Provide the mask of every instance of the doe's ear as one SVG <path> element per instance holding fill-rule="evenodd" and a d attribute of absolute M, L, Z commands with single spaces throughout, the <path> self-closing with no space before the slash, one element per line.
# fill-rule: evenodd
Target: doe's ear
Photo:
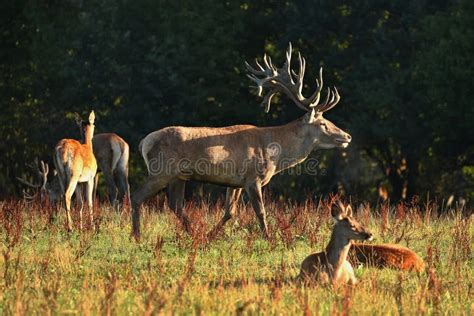
<path fill-rule="evenodd" d="M 83 122 L 80 116 L 76 111 L 74 114 L 74 116 L 76 124 L 80 127 L 82 126 L 82 122 Z"/>
<path fill-rule="evenodd" d="M 91 111 L 90 115 L 89 116 L 89 122 L 92 126 L 94 123 L 95 119 L 95 115 L 94 111 Z"/>
<path fill-rule="evenodd" d="M 343 219 L 344 211 L 340 204 L 336 204 L 331 207 L 331 214 L 336 223 L 337 222 Z"/>

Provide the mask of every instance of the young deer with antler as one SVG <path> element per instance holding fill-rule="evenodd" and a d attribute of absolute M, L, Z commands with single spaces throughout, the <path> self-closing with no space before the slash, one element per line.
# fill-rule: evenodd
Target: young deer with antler
<path fill-rule="evenodd" d="M 93 147 L 92 140 L 94 132 L 94 127 L 95 115 L 93 110 L 89 116 L 88 122 L 83 124 L 84 138 L 84 144 L 72 139 L 63 139 L 59 141 L 55 148 L 55 152 L 53 157 L 56 170 L 57 170 L 62 193 L 64 195 L 66 207 L 66 218 L 68 230 L 72 230 L 72 222 L 70 213 L 71 207 L 71 197 L 75 193 L 80 203 L 80 230 L 83 226 L 82 209 L 82 199 L 81 186 L 77 183 L 86 183 L 87 198 L 87 202 L 89 210 L 89 215 L 91 226 L 93 222 L 93 198 L 94 180 L 97 170 L 97 163 L 93 151 Z"/>
<path fill-rule="evenodd" d="M 312 254 L 305 258 L 301 265 L 300 277 L 303 281 L 308 282 L 317 280 L 323 283 L 330 283 L 336 286 L 345 283 L 355 284 L 356 280 L 352 266 L 347 259 L 348 254 L 351 246 L 352 240 L 372 240 L 372 234 L 368 231 L 352 217 L 352 209 L 350 205 L 345 206 L 338 200 L 338 204 L 332 207 L 331 212 L 335 222 L 329 243 L 324 251 Z"/>
<path fill-rule="evenodd" d="M 125 197 L 129 202 L 130 198 L 130 192 L 128 180 L 129 146 L 121 137 L 114 133 L 100 133 L 95 135 L 92 140 L 94 154 L 96 158 L 98 167 L 98 171 L 95 178 L 94 191 L 93 195 L 95 198 L 99 176 L 99 172 L 103 173 L 107 187 L 109 199 L 109 201 L 114 207 L 123 202 Z M 82 130 L 83 123 L 81 117 L 76 112 L 75 116 L 76 122 L 80 128 L 81 134 L 81 138 L 85 139 Z"/>
<path fill-rule="evenodd" d="M 318 103 L 323 86 L 322 69 L 320 70 L 315 92 L 307 99 L 302 94 L 303 81 L 305 70 L 305 59 L 299 54 L 299 69 L 297 73 L 291 69 L 292 48 L 290 43 L 284 66 L 278 70 L 272 63 L 270 57 L 264 56 L 264 67 L 257 62 L 257 69 L 245 64 L 252 75 L 248 76 L 257 84 L 260 96 L 264 88 L 270 90 L 263 101 L 268 113 L 272 97 L 277 93 L 282 93 L 288 96 L 298 107 L 306 112 L 303 117 L 286 125 L 271 127 L 259 127 L 248 125 L 239 125 L 219 128 L 201 127 L 169 127 L 150 133 L 141 142 L 139 148 L 147 166 L 149 175 L 144 185 L 132 195 L 132 213 L 133 233 L 137 239 L 140 234 L 140 204 L 169 185 L 172 198 L 171 207 L 189 230 L 189 222 L 183 211 L 184 181 L 193 180 L 217 184 L 229 187 L 226 194 L 226 208 L 224 216 L 209 234 L 214 236 L 232 216 L 241 193 L 244 188 L 256 213 L 263 235 L 268 237 L 268 231 L 262 193 L 262 187 L 266 185 L 275 174 L 304 161 L 313 150 L 321 148 L 347 147 L 351 140 L 351 136 L 323 117 L 323 113 L 333 108 L 341 100 L 336 88 L 328 90 L 327 99 L 322 103 Z"/>

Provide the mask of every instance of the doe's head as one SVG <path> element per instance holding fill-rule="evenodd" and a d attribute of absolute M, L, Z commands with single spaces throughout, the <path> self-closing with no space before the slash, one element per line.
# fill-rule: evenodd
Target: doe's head
<path fill-rule="evenodd" d="M 337 235 L 348 240 L 372 240 L 373 236 L 367 229 L 353 218 L 352 209 L 350 205 L 345 206 L 344 204 L 339 201 L 331 208 L 331 214 L 335 222 L 334 231 Z"/>

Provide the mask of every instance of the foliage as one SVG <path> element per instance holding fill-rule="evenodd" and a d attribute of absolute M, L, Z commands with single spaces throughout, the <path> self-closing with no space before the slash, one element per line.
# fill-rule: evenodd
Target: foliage
<path fill-rule="evenodd" d="M 13 179 L 26 173 L 25 164 L 37 157 L 49 160 L 55 143 L 63 137 L 78 138 L 77 129 L 73 123 L 73 112 L 84 114 L 93 108 L 98 113 L 97 132 L 116 132 L 130 143 L 132 149 L 131 185 L 135 188 L 145 174 L 142 161 L 135 149 L 146 133 L 170 125 L 213 126 L 236 124 L 278 125 L 303 115 L 284 97 L 278 97 L 270 115 L 264 114 L 245 76 L 243 62 L 267 52 L 280 64 L 289 40 L 308 60 L 306 94 L 310 91 L 319 66 L 323 64 L 326 85 L 337 85 L 343 98 L 340 105 L 326 116 L 353 135 L 353 142 L 347 151 L 332 150 L 313 153 L 322 166 L 319 175 L 279 176 L 271 184 L 272 192 L 303 199 L 305 193 L 324 193 L 338 191 L 373 200 L 377 199 L 376 184 L 388 186 L 393 200 L 434 192 L 444 197 L 454 194 L 470 196 L 474 184 L 461 168 L 472 166 L 474 151 L 472 125 L 474 116 L 471 104 L 473 33 L 473 6 L 468 0 L 452 1 L 359 1 L 352 3 L 329 1 L 209 1 L 124 0 L 120 1 L 40 1 L 5 1 L 1 5 L 0 92 L 1 99 L 0 132 L 0 197 L 21 193 L 21 187 Z"/>

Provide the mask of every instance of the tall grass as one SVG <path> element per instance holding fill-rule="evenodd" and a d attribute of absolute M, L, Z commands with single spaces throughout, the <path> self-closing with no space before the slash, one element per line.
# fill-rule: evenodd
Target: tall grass
<path fill-rule="evenodd" d="M 474 244 L 473 212 L 450 210 L 438 215 L 439 208 L 431 203 L 416 203 L 372 207 L 366 202 L 357 208 L 356 217 L 374 233 L 379 242 L 397 243 L 410 247 L 425 259 L 427 270 L 421 274 L 361 267 L 356 268 L 358 285 L 335 290 L 325 286 L 305 287 L 293 281 L 304 257 L 325 247 L 332 227 L 327 201 L 309 200 L 298 205 L 274 201 L 267 202 L 270 231 L 269 241 L 262 239 L 253 211 L 248 205 L 240 205 L 238 214 L 213 241 L 206 240 L 205 235 L 222 215 L 222 203 L 189 202 L 186 209 L 193 224 L 192 234 L 185 233 L 176 217 L 168 210 L 159 210 L 151 203 L 143 211 L 143 236 L 140 244 L 130 238 L 130 218 L 128 213 L 120 214 L 105 206 L 97 207 L 95 230 L 89 225 L 85 231 L 67 234 L 63 212 L 55 213 L 55 207 L 12 201 L 0 203 L 1 250 L 0 266 L 0 314 L 144 314 L 251 314 L 255 313 L 345 315 L 374 314 L 474 314 L 474 260 L 472 252 Z"/>

